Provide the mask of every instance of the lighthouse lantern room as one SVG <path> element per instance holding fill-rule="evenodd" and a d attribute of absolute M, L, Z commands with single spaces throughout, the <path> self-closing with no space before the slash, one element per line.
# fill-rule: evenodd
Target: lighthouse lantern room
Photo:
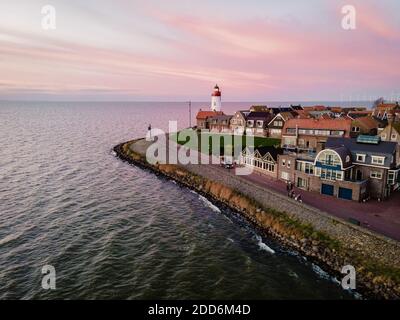
<path fill-rule="evenodd" d="M 211 96 L 211 110 L 214 111 L 221 111 L 221 92 L 218 86 L 219 85 L 215 85 L 214 90 Z"/>

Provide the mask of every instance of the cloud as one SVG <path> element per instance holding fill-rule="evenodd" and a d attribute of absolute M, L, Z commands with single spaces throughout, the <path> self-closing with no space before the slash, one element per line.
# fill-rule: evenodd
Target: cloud
<path fill-rule="evenodd" d="M 150 2 L 134 15 L 140 17 L 141 27 L 135 28 L 130 24 L 130 5 L 124 4 L 125 11 L 115 7 L 115 12 L 108 13 L 112 18 L 107 20 L 107 11 L 100 0 L 98 7 L 81 17 L 91 16 L 91 21 L 96 21 L 96 27 L 86 28 L 79 34 L 79 27 L 87 26 L 87 21 L 76 15 L 73 29 L 52 33 L 34 32 L 22 27 L 0 26 L 0 68 L 2 72 L 0 96 L 13 93 L 17 96 L 38 91 L 54 94 L 74 94 L 103 92 L 108 95 L 131 95 L 132 99 L 139 96 L 185 99 L 194 96 L 208 98 L 210 86 L 217 82 L 221 84 L 227 99 L 249 99 L 284 100 L 299 98 L 331 99 L 344 94 L 382 90 L 392 91 L 400 80 L 400 71 L 395 66 L 400 64 L 399 26 L 389 18 L 388 8 L 363 2 L 357 3 L 358 28 L 354 31 L 345 31 L 340 28 L 341 15 L 339 2 L 329 2 L 330 6 L 319 5 L 321 16 L 316 17 L 316 10 L 309 16 L 279 17 L 275 14 L 260 16 L 255 6 L 251 15 L 248 7 L 242 16 L 233 18 L 229 15 L 216 14 L 204 15 L 193 11 L 189 13 L 179 10 L 177 1 L 167 10 L 160 10 Z M 99 27 L 99 16 L 104 20 L 104 26 Z M 104 32 L 103 38 L 98 35 L 99 30 Z"/>

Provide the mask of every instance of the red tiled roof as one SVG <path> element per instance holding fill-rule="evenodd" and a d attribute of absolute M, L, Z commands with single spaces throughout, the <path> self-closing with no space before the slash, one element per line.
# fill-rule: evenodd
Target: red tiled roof
<path fill-rule="evenodd" d="M 324 111 L 329 109 L 325 106 L 321 105 L 317 105 L 315 106 L 309 106 L 303 107 L 304 110 L 309 111 Z"/>
<path fill-rule="evenodd" d="M 297 118 L 310 118 L 308 111 L 304 110 L 296 110 Z"/>
<path fill-rule="evenodd" d="M 196 119 L 201 120 L 206 120 L 207 118 L 220 115 L 224 115 L 225 114 L 221 111 L 199 111 L 196 116 Z"/>
<path fill-rule="evenodd" d="M 352 120 L 344 118 L 334 119 L 312 119 L 299 118 L 295 119 L 290 119 L 286 121 L 282 132 L 286 132 L 286 129 L 289 128 L 310 129 L 315 129 L 342 130 L 348 132 L 350 131 L 351 127 Z"/>
<path fill-rule="evenodd" d="M 395 103 L 385 103 L 378 105 L 376 108 L 379 110 L 392 110 L 396 108 L 397 104 Z"/>
<path fill-rule="evenodd" d="M 351 111 L 347 113 L 349 114 L 361 114 L 370 115 L 374 112 L 371 110 L 365 110 L 361 111 Z"/>
<path fill-rule="evenodd" d="M 343 108 L 342 110 L 342 107 L 332 107 L 329 109 L 333 112 L 338 113 L 342 112 Z"/>
<path fill-rule="evenodd" d="M 354 120 L 354 123 L 364 128 L 364 129 L 371 130 L 375 128 L 378 128 L 378 123 L 374 118 L 367 116 L 363 117 L 361 117 Z"/>

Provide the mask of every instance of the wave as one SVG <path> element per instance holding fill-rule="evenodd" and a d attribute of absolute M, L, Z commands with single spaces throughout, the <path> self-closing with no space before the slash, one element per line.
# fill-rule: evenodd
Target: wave
<path fill-rule="evenodd" d="M 221 210 L 206 198 L 200 195 L 199 194 L 199 199 L 208 207 L 211 209 L 216 212 L 221 213 Z"/>
<path fill-rule="evenodd" d="M 262 241 L 262 237 L 258 235 L 256 235 L 256 239 L 258 240 L 258 245 L 260 249 L 268 252 L 272 254 L 275 254 L 275 251 L 267 245 Z"/>
<path fill-rule="evenodd" d="M 325 271 L 323 270 L 318 266 L 314 264 L 312 264 L 312 268 L 313 270 L 320 278 L 328 280 L 333 280 L 331 276 Z"/>

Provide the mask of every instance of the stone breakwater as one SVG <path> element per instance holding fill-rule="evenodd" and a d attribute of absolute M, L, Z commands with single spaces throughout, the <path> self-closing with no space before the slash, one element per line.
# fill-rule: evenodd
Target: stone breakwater
<path fill-rule="evenodd" d="M 145 154 L 150 142 L 140 139 L 114 146 L 114 150 L 119 158 L 133 164 L 170 178 L 207 196 L 213 200 L 224 204 L 239 212 L 268 235 L 276 239 L 285 246 L 295 250 L 329 270 L 334 275 L 338 278 L 342 278 L 341 270 L 344 265 L 351 265 L 355 267 L 357 276 L 357 291 L 367 298 L 400 299 L 400 243 L 393 240 L 348 223 L 309 206 L 297 202 L 273 191 L 258 186 L 240 177 L 211 165 L 195 165 L 149 164 L 146 160 Z"/>

